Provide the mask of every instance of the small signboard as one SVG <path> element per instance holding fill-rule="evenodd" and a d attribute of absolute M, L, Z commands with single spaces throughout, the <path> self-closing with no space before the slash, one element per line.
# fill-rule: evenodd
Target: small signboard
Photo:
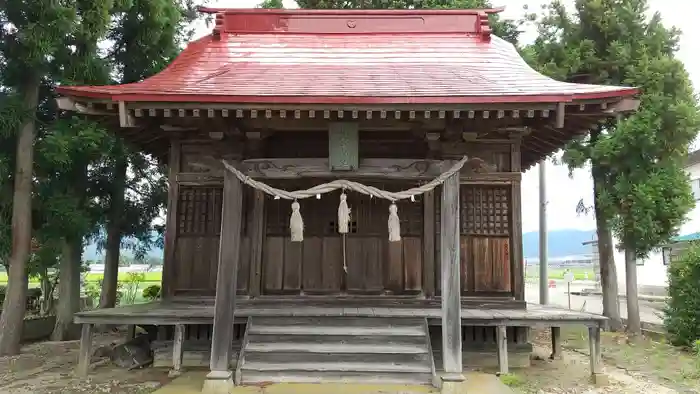
<path fill-rule="evenodd" d="M 569 283 L 573 282 L 574 278 L 574 276 L 573 272 L 569 271 L 567 271 L 564 275 L 564 280 L 568 283 Z"/>

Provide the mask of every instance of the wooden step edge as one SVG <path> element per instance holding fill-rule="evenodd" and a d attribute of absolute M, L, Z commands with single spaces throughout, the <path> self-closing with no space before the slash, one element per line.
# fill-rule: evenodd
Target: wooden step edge
<path fill-rule="evenodd" d="M 356 345 L 348 346 L 335 346 L 313 347 L 312 344 L 297 344 L 293 347 L 270 346 L 268 343 L 265 347 L 254 346 L 256 344 L 249 344 L 245 351 L 247 353 L 297 353 L 301 354 L 310 353 L 328 353 L 351 354 L 366 354 L 370 356 L 373 354 L 428 354 L 427 349 L 420 347 L 412 347 L 408 346 L 404 347 L 384 348 L 378 346 L 360 347 Z"/>
<path fill-rule="evenodd" d="M 276 383 L 363 383 L 386 384 L 403 384 L 421 386 L 428 386 L 432 385 L 432 376 L 428 373 L 422 374 L 407 374 L 404 376 L 394 373 L 386 374 L 382 373 L 378 374 L 372 373 L 364 375 L 362 374 L 356 374 L 352 376 L 320 373 L 319 376 L 312 376 L 306 375 L 307 372 L 301 371 L 297 374 L 292 371 L 285 371 L 284 374 L 277 373 L 271 374 L 243 372 L 241 382 L 245 384 Z"/>
<path fill-rule="evenodd" d="M 342 328 L 340 327 L 332 329 L 320 328 L 316 327 L 312 329 L 308 329 L 296 327 L 270 326 L 253 326 L 247 331 L 251 334 L 260 335 L 280 334 L 285 335 L 312 335 L 327 336 L 331 335 L 346 336 L 381 336 L 392 337 L 411 336 L 409 337 L 425 336 L 424 330 L 420 329 L 404 329 L 392 330 L 369 328 L 365 328 L 357 329 L 356 327 L 350 328 Z"/>
<path fill-rule="evenodd" d="M 295 371 L 332 373 L 333 372 L 344 373 L 348 372 L 369 373 L 431 373 L 431 366 L 418 363 L 395 364 L 385 363 L 375 363 L 369 362 L 365 363 L 349 362 L 318 363 L 314 362 L 284 363 L 276 362 L 272 363 L 262 362 L 244 362 L 241 368 L 244 371 L 273 372 Z"/>

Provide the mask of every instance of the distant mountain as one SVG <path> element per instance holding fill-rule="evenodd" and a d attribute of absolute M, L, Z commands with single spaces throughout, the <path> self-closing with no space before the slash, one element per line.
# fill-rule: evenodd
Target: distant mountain
<path fill-rule="evenodd" d="M 595 230 L 584 230 L 565 229 L 561 230 L 548 231 L 548 257 L 560 257 L 590 254 L 590 246 L 582 243 L 590 241 L 595 238 Z M 535 258 L 539 257 L 539 234 L 537 231 L 529 232 L 523 234 L 523 258 Z"/>
<path fill-rule="evenodd" d="M 576 255 L 585 255 L 590 253 L 590 247 L 582 244 L 584 242 L 591 241 L 595 234 L 595 230 L 581 230 L 566 229 L 551 231 L 548 234 L 548 256 L 553 258 Z M 539 235 L 537 231 L 529 232 L 523 234 L 523 258 L 535 258 L 539 257 Z M 84 253 L 84 260 L 102 260 L 104 255 L 104 251 L 98 253 L 96 244 L 90 244 L 86 246 Z M 154 248 L 147 255 L 152 257 L 163 258 L 163 251 L 161 248 Z M 125 251 L 126 255 L 131 255 L 131 252 Z"/>

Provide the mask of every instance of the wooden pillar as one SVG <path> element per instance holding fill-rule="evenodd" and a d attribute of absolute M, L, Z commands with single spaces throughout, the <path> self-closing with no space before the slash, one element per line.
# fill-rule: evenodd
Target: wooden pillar
<path fill-rule="evenodd" d="M 92 351 L 92 343 L 93 325 L 83 323 L 82 327 L 80 343 L 79 358 L 78 363 L 77 374 L 82 377 L 86 377 L 88 375 L 91 363 Z"/>
<path fill-rule="evenodd" d="M 596 384 L 607 384 L 607 377 L 603 374 L 601 358 L 601 329 L 598 325 L 594 327 L 589 327 L 589 351 L 591 374 L 592 381 Z"/>
<path fill-rule="evenodd" d="M 250 262 L 250 271 L 249 282 L 250 296 L 255 297 L 261 295 L 262 265 L 262 252 L 265 240 L 265 196 L 263 192 L 255 189 L 253 197 L 253 211 L 250 232 L 251 253 Z"/>
<path fill-rule="evenodd" d="M 556 359 L 560 359 L 562 354 L 561 333 L 561 327 L 551 327 L 551 334 L 552 352 L 549 358 L 553 360 Z"/>
<path fill-rule="evenodd" d="M 183 353 L 183 349 L 185 333 L 185 325 L 179 324 L 175 325 L 173 345 L 173 366 L 171 371 L 169 371 L 169 377 L 176 377 L 182 375 Z"/>
<path fill-rule="evenodd" d="M 234 326 L 234 314 L 238 266 L 240 258 L 242 207 L 242 185 L 232 172 L 225 171 L 220 242 L 215 301 L 215 312 L 212 339 L 210 365 L 210 372 L 206 378 L 202 392 L 208 394 L 228 393 L 233 386 L 233 374 L 230 367 Z"/>
<path fill-rule="evenodd" d="M 499 370 L 499 374 L 509 374 L 508 356 L 507 335 L 507 326 L 497 326 L 496 329 L 497 351 Z"/>
<path fill-rule="evenodd" d="M 424 200 L 423 209 L 423 283 L 424 296 L 432 298 L 435 294 L 435 241 L 436 235 L 435 226 L 436 222 L 435 217 L 435 191 L 430 191 L 423 195 Z"/>
<path fill-rule="evenodd" d="M 164 239 L 164 255 L 161 291 L 163 299 L 167 299 L 173 296 L 174 271 L 175 267 L 176 243 L 179 191 L 179 185 L 176 178 L 181 168 L 181 144 L 179 140 L 172 140 L 168 160 L 169 171 L 168 176 L 168 194 L 166 220 L 166 229 Z"/>
<path fill-rule="evenodd" d="M 459 239 L 460 233 L 459 224 L 460 220 L 459 199 L 459 174 L 454 174 L 443 183 L 441 206 L 441 236 L 440 240 L 441 250 L 441 285 L 442 325 L 442 348 L 444 372 L 443 382 L 464 380 L 462 373 L 461 305 L 460 294 L 460 256 Z"/>

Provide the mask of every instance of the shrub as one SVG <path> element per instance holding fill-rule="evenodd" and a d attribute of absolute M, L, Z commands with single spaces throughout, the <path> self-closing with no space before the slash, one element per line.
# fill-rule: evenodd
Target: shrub
<path fill-rule="evenodd" d="M 3 303 L 5 298 L 6 290 L 6 286 L 0 286 L 0 307 Z"/>
<path fill-rule="evenodd" d="M 665 313 L 664 324 L 669 336 L 670 341 L 675 345 L 692 348 L 695 342 L 700 336 L 700 243 L 692 243 L 680 257 L 669 264 L 668 277 L 669 285 L 668 289 L 669 297 L 664 311 Z"/>
<path fill-rule="evenodd" d="M 161 286 L 159 285 L 152 285 L 150 286 L 149 286 L 144 289 L 142 294 L 144 298 L 150 301 L 152 301 L 160 298 L 161 294 Z"/>

